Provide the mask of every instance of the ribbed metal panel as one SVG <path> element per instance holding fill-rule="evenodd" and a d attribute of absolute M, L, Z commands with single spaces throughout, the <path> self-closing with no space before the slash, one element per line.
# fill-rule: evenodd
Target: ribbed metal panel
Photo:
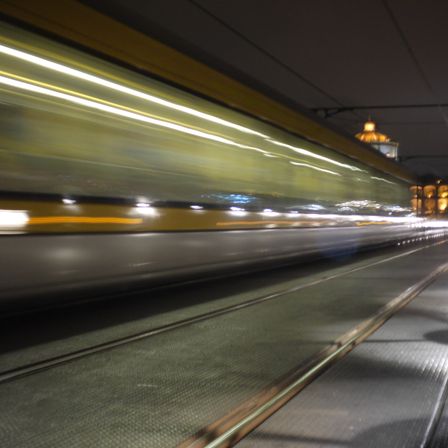
<path fill-rule="evenodd" d="M 313 447 L 424 447 L 430 442 L 433 429 L 437 426 L 438 416 L 448 377 L 448 339 L 446 327 L 448 312 L 448 300 L 446 294 L 448 286 L 447 274 L 425 291 L 414 301 L 352 352 L 347 357 L 324 374 L 238 445 L 242 448 Z M 432 439 L 437 447 L 447 447 L 446 420 L 442 420 L 444 424 Z"/>

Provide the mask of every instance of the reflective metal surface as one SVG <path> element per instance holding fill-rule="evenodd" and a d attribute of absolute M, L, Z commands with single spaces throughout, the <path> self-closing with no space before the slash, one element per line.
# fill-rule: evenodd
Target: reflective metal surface
<path fill-rule="evenodd" d="M 0 272 L 0 305 L 11 305 L 17 299 L 57 292 L 73 292 L 85 288 L 100 287 L 167 279 L 181 278 L 187 275 L 211 273 L 219 268 L 243 269 L 249 265 L 268 263 L 277 260 L 313 254 L 324 256 L 336 255 L 341 252 L 354 252 L 367 245 L 377 245 L 410 238 L 410 226 L 383 226 L 380 233 L 376 226 L 327 228 L 293 230 L 285 228 L 281 231 L 271 230 L 206 232 L 127 234 L 45 235 L 38 236 L 24 235 L 2 237 L 2 268 Z M 65 300 L 63 295 L 56 300 Z"/>

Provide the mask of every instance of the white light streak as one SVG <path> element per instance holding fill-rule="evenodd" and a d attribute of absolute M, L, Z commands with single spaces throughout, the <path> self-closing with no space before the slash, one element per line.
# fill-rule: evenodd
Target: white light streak
<path fill-rule="evenodd" d="M 287 144 L 274 140 L 268 138 L 267 141 L 276 145 L 285 147 L 290 149 L 300 154 L 317 159 L 339 166 L 354 171 L 366 171 L 361 169 L 354 166 L 342 163 L 321 155 L 317 154 L 305 149 L 296 147 L 291 145 Z"/>
<path fill-rule="evenodd" d="M 218 124 L 238 130 L 242 132 L 265 137 L 266 136 L 256 131 L 209 114 L 204 113 L 194 109 L 136 90 L 82 71 L 18 50 L 4 45 L 0 45 L 0 52 L 36 65 L 98 85 L 123 93 L 172 109 Z"/>
<path fill-rule="evenodd" d="M 232 142 L 233 145 L 241 148 L 253 150 L 261 153 L 266 156 L 267 154 L 271 154 L 270 153 L 266 151 L 259 148 L 246 145 L 241 144 L 234 142 Z"/>
<path fill-rule="evenodd" d="M 155 217 L 159 216 L 159 213 L 157 209 L 153 207 L 148 203 L 137 203 L 135 209 L 136 213 L 142 216 L 150 216 Z"/>
<path fill-rule="evenodd" d="M 386 179 L 374 176 L 370 176 L 370 178 L 374 180 L 378 180 L 386 183 L 394 185 L 395 184 L 397 183 L 393 182 L 386 180 Z"/>
<path fill-rule="evenodd" d="M 427 222 L 426 220 L 425 226 L 431 228 L 448 228 L 448 221 L 438 220 L 428 220 Z"/>
<path fill-rule="evenodd" d="M 230 206 L 230 210 L 228 213 L 233 216 L 237 216 L 240 217 L 245 216 L 249 213 L 243 208 L 232 206 L 231 208 Z"/>
<path fill-rule="evenodd" d="M 200 131 L 180 125 L 157 119 L 111 106 L 98 102 L 79 97 L 32 84 L 3 76 L 0 76 L 0 83 L 13 87 L 53 97 L 57 98 L 87 107 L 120 116 L 178 131 L 184 133 L 230 145 L 237 146 L 241 146 L 230 140 L 211 134 Z"/>
<path fill-rule="evenodd" d="M 27 212 L 22 210 L 0 210 L 0 228 L 5 229 L 12 229 L 24 227 L 28 223 L 29 219 Z"/>
<path fill-rule="evenodd" d="M 271 209 L 264 209 L 262 213 L 261 211 L 261 215 L 266 216 L 273 217 L 278 216 L 281 214 L 278 212 L 274 211 Z"/>
<path fill-rule="evenodd" d="M 318 171 L 327 173 L 338 176 L 342 176 L 340 174 L 333 171 L 317 167 L 313 165 L 291 161 L 289 163 L 296 166 L 301 166 L 312 169 Z"/>

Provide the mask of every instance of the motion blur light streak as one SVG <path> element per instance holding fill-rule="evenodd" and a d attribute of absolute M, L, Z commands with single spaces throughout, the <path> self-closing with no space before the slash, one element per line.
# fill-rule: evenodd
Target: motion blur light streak
<path fill-rule="evenodd" d="M 130 218 L 108 217 L 100 217 L 78 216 L 50 216 L 48 217 L 37 217 L 29 218 L 27 224 L 30 225 L 55 224 L 66 223 L 70 224 L 71 223 L 94 224 L 126 224 L 133 225 L 142 224 L 143 220 L 140 218 Z"/>
<path fill-rule="evenodd" d="M 152 118 L 132 112 L 127 111 L 116 107 L 106 105 L 95 101 L 89 100 L 76 96 L 60 92 L 33 84 L 6 77 L 0 75 L 0 83 L 21 89 L 54 97 L 75 103 L 90 108 L 99 110 L 143 122 L 171 129 L 188 134 L 230 145 L 236 145 L 233 141 L 211 134 L 196 130 L 172 123 Z"/>
<path fill-rule="evenodd" d="M 240 217 L 245 216 L 249 213 L 243 208 L 232 206 L 230 209 L 229 214 L 233 216 L 238 216 Z"/>
<path fill-rule="evenodd" d="M 229 127 L 248 133 L 263 137 L 271 143 L 285 147 L 306 156 L 312 157 L 346 168 L 357 171 L 365 171 L 356 167 L 338 162 L 329 158 L 315 154 L 305 149 L 296 147 L 271 139 L 267 136 L 251 129 L 238 125 L 208 114 L 165 100 L 107 80 L 55 62 L 0 44 L 0 52 L 19 59 L 77 78 L 136 97 L 195 116 Z M 262 152 L 267 157 L 275 158 L 279 157 L 261 149 L 237 144 L 229 140 L 181 126 L 154 119 L 148 117 L 151 123 L 172 128 L 184 132 L 218 141 L 224 143 L 244 147 Z M 138 118 L 128 115 L 129 118 L 142 119 L 140 114 Z M 108 110 L 108 112 L 117 113 L 117 111 Z M 379 181 L 385 179 L 375 178 Z M 93 105 L 83 104 L 91 107 Z M 327 172 L 334 174 L 332 171 Z"/>
<path fill-rule="evenodd" d="M 56 71 L 71 76 L 102 86 L 170 108 L 228 127 L 233 128 L 246 133 L 257 135 L 263 137 L 267 137 L 256 131 L 227 121 L 212 115 L 206 114 L 197 110 L 168 101 L 107 80 L 98 77 L 63 65 L 55 62 L 50 61 L 40 57 L 0 44 L 0 53 L 1 53 Z"/>
<path fill-rule="evenodd" d="M 338 226 L 343 226 L 352 223 L 357 226 L 396 224 L 427 226 L 427 223 L 422 218 L 408 217 L 390 217 L 378 216 L 348 215 L 327 214 L 301 213 L 284 213 L 285 218 L 291 218 L 288 220 L 263 220 L 261 221 L 256 219 L 243 221 L 217 222 L 216 226 L 230 226 L 234 225 L 251 226 L 264 226 L 269 228 L 270 225 L 291 226 L 291 225 L 307 227 L 311 224 Z M 260 214 L 267 217 L 274 217 L 282 214 L 268 209 Z M 448 227 L 448 222 L 441 222 L 430 227 Z"/>
<path fill-rule="evenodd" d="M 289 163 L 296 166 L 301 166 L 312 169 L 318 171 L 325 172 L 333 175 L 340 176 L 340 174 L 333 171 L 317 167 L 313 165 L 291 161 Z"/>
<path fill-rule="evenodd" d="M 0 228 L 5 229 L 10 229 L 21 228 L 27 225 L 29 221 L 29 218 L 27 212 L 23 210 L 0 210 Z"/>
<path fill-rule="evenodd" d="M 425 222 L 425 226 L 431 228 L 448 228 L 448 221 L 442 220 L 429 220 Z"/>
<path fill-rule="evenodd" d="M 77 96 L 37 85 L 32 83 L 32 80 L 25 80 L 29 82 L 11 78 L 0 75 L 0 83 L 12 86 L 18 88 L 58 98 L 78 104 L 86 107 L 121 116 L 143 122 L 171 129 L 198 137 L 204 138 L 225 144 L 256 151 L 266 155 L 267 151 L 254 147 L 240 144 L 231 140 L 215 135 L 170 122 L 153 118 L 147 115 L 142 115 L 144 112 L 137 113 L 127 108 L 123 109 L 114 105 L 107 104 L 103 103 L 101 99 L 95 98 L 96 101 L 86 98 L 82 93 L 76 92 L 71 92 L 81 96 Z M 13 74 L 1 72 L 0 73 L 15 77 Z"/>
<path fill-rule="evenodd" d="M 281 213 L 276 212 L 271 209 L 264 209 L 261 215 L 266 216 L 274 217 L 275 216 L 279 216 L 280 214 Z"/>
<path fill-rule="evenodd" d="M 269 152 L 259 148 L 251 146 L 240 144 L 235 142 L 231 142 L 236 146 L 244 149 L 248 149 L 253 150 L 257 152 L 259 152 L 266 156 L 266 155 L 270 154 Z"/>
<path fill-rule="evenodd" d="M 290 149 L 297 153 L 318 159 L 335 165 L 355 171 L 366 171 L 359 168 L 333 160 L 324 156 L 319 155 L 305 149 L 296 147 L 291 145 L 280 142 L 275 140 L 267 139 L 267 141 L 276 145 L 285 147 Z"/>
<path fill-rule="evenodd" d="M 272 226 L 276 226 L 280 225 L 289 226 L 297 225 L 298 223 L 293 222 L 289 221 L 279 220 L 267 220 L 259 221 L 253 220 L 255 221 L 245 221 L 223 222 L 217 222 L 216 225 L 225 227 L 226 226 L 234 225 L 253 226 L 258 226 L 262 225 L 267 228 L 272 228 Z"/>
<path fill-rule="evenodd" d="M 411 177 L 391 164 L 354 156 L 355 148 L 335 134 L 310 132 L 312 121 L 281 108 L 272 115 L 263 113 L 267 105 L 248 90 L 243 113 L 224 89 L 218 97 L 212 93 L 227 84 L 218 81 L 209 91 L 217 102 L 195 94 L 181 78 L 170 84 L 146 75 L 129 52 L 117 52 L 118 64 L 100 58 L 109 52 L 99 51 L 98 57 L 79 50 L 95 40 L 94 34 L 82 42 L 71 39 L 78 48 L 37 35 L 14 24 L 0 23 L 0 119 L 1 125 L 0 172 L 3 193 L 0 232 L 5 235 L 2 250 L 9 258 L 2 271 L 6 282 L 0 282 L 0 295 L 10 301 L 50 293 L 59 299 L 75 286 L 82 298 L 85 289 L 124 285 L 146 285 L 217 274 L 220 269 L 239 270 L 277 260 L 295 260 L 296 256 L 339 252 L 347 247 L 366 248 L 408 240 L 415 235 L 444 233 L 438 229 L 427 229 L 419 221 L 407 220 Z M 123 39 L 123 46 L 133 45 L 131 40 Z"/>
<path fill-rule="evenodd" d="M 390 222 L 384 220 L 382 221 L 365 221 L 357 222 L 356 225 L 362 227 L 362 226 L 375 225 L 384 225 L 389 223 Z"/>
<path fill-rule="evenodd" d="M 151 216 L 155 217 L 159 215 L 158 211 L 148 203 L 141 203 L 141 202 L 136 204 L 136 212 L 141 215 L 146 216 Z"/>
<path fill-rule="evenodd" d="M 377 180 L 388 183 L 388 184 L 392 184 L 392 185 L 396 183 L 386 180 L 386 179 L 374 176 L 370 176 L 371 179 Z"/>
<path fill-rule="evenodd" d="M 275 158 L 286 161 L 295 166 L 307 168 L 336 176 L 342 177 L 341 173 L 300 161 L 286 154 L 273 154 L 263 148 L 263 143 L 258 147 L 245 144 L 227 137 L 207 132 L 206 128 L 202 130 L 191 127 L 165 119 L 149 115 L 146 111 L 130 108 L 123 104 L 113 104 L 102 98 L 87 96 L 80 92 L 63 89 L 59 86 L 45 84 L 33 79 L 25 79 L 10 73 L 0 72 L 8 76 L 0 76 L 0 83 L 13 87 L 57 98 L 86 107 L 148 124 L 162 127 L 219 143 L 258 152 L 267 158 Z M 219 124 L 262 137 L 265 144 L 274 144 L 291 150 L 304 156 L 309 157 L 344 168 L 360 172 L 366 171 L 350 164 L 339 162 L 331 158 L 323 156 L 306 149 L 281 142 L 270 137 L 265 134 L 246 128 L 216 117 L 145 93 L 99 77 L 25 52 L 5 45 L 0 45 L 0 53 L 34 64 L 38 66 L 126 94 L 136 97 L 199 117 Z M 370 176 L 371 179 L 393 184 L 394 183 L 380 177 Z M 135 166 L 130 169 L 139 169 Z"/>

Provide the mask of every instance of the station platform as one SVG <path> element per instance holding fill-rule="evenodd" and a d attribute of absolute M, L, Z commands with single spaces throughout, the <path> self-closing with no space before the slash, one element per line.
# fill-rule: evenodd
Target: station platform
<path fill-rule="evenodd" d="M 0 445 L 6 448 L 95 446 L 100 448 L 137 447 L 220 447 L 233 445 L 244 432 L 243 421 L 262 408 L 287 385 L 291 376 L 304 375 L 334 355 L 363 326 L 401 297 L 414 300 L 345 357 L 337 360 L 320 376 L 311 379 L 299 394 L 239 442 L 239 446 L 403 446 L 443 446 L 448 420 L 443 413 L 448 369 L 448 302 L 446 298 L 448 247 L 446 240 L 426 240 L 353 257 L 279 269 L 174 289 L 140 292 L 110 300 L 1 320 L 0 334 Z"/>
<path fill-rule="evenodd" d="M 446 404 L 448 387 L 448 273 L 445 272 L 431 285 L 420 293 L 413 301 L 344 358 L 323 374 L 237 445 L 242 448 L 331 447 L 420 447 L 446 448 L 448 444 L 448 408 Z"/>

